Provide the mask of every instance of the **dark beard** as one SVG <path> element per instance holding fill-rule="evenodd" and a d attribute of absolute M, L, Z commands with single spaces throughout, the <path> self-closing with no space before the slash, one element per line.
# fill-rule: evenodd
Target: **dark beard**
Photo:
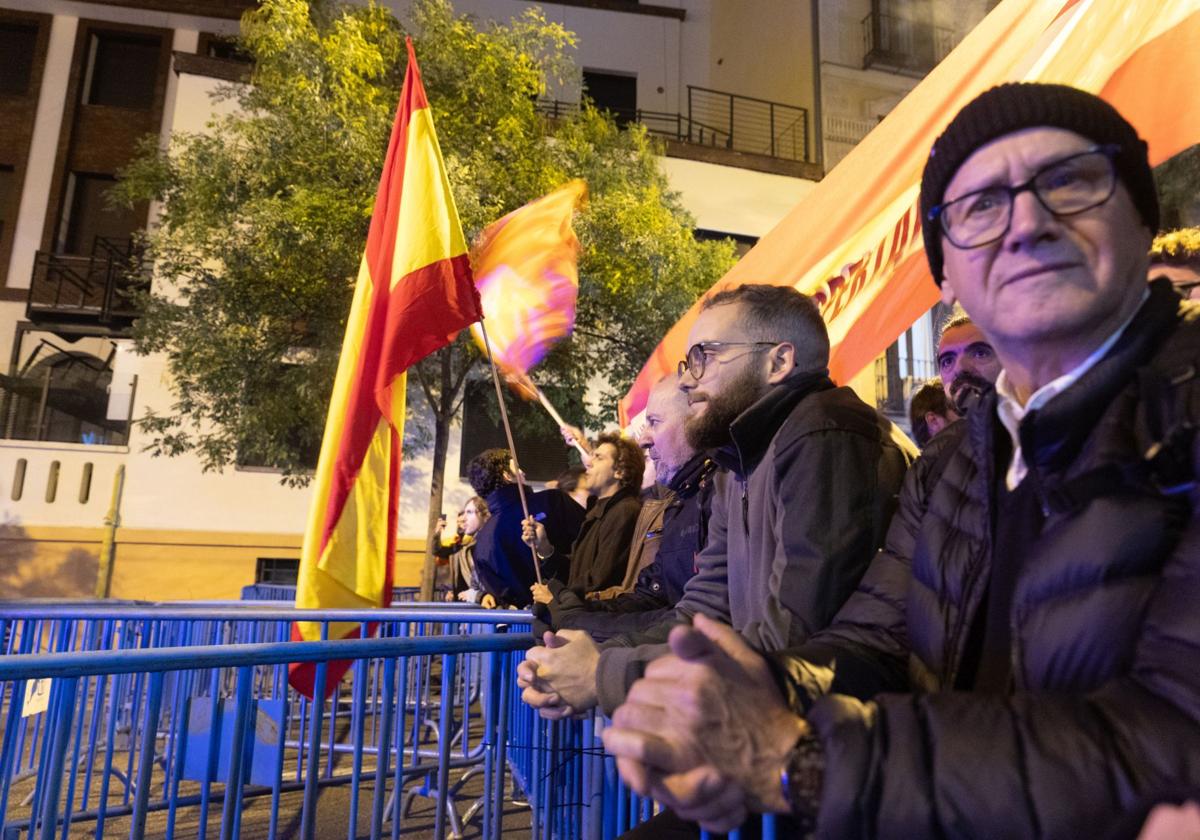
<path fill-rule="evenodd" d="M 983 394 L 992 388 L 992 383 L 980 376 L 968 370 L 963 370 L 952 382 L 950 388 L 951 400 L 954 408 L 959 415 L 964 417 L 968 415 L 972 407 L 978 403 Z"/>
<path fill-rule="evenodd" d="M 758 368 L 747 367 L 721 394 L 710 395 L 704 413 L 688 421 L 685 430 L 686 441 L 696 451 L 716 449 L 731 443 L 730 426 L 735 419 L 765 394 L 767 387 Z"/>

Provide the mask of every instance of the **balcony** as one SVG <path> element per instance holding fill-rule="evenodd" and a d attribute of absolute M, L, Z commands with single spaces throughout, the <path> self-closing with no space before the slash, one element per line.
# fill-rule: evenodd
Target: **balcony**
<path fill-rule="evenodd" d="M 808 112 L 805 108 L 689 85 L 686 113 L 661 112 L 642 109 L 609 109 L 618 123 L 639 122 L 651 134 L 668 140 L 803 163 L 812 163 L 808 132 Z M 580 109 L 579 103 L 554 100 L 539 100 L 538 109 L 551 118 L 563 117 Z"/>
<path fill-rule="evenodd" d="M 864 48 L 863 68 L 882 70 L 919 78 L 925 75 L 952 50 L 956 42 L 954 30 L 935 26 L 930 23 L 888 13 L 875 8 L 862 20 Z"/>
<path fill-rule="evenodd" d="M 128 239 L 118 240 L 97 237 L 90 257 L 37 252 L 27 303 L 26 317 L 38 326 L 71 325 L 94 327 L 111 334 L 127 334 L 132 322 L 139 314 L 136 302 L 137 294 L 149 289 L 149 275 L 140 253 Z"/>

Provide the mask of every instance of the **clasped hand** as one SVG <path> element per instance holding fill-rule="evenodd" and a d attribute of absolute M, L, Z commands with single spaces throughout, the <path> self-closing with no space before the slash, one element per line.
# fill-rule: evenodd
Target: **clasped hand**
<path fill-rule="evenodd" d="M 531 649 L 517 669 L 517 684 L 523 689 L 522 700 L 537 709 L 543 718 L 554 720 L 585 713 L 596 705 L 595 676 L 600 652 L 588 634 L 579 630 L 565 629 L 556 634 L 548 631 L 544 634 L 545 646 Z"/>
<path fill-rule="evenodd" d="M 616 758 L 621 777 L 640 795 L 651 797 L 709 831 L 727 832 L 738 827 L 750 811 L 788 811 L 780 784 L 780 773 L 791 750 L 808 726 L 785 705 L 765 662 L 732 628 L 698 615 L 692 627 L 675 627 L 669 639 L 672 655 L 653 661 L 613 716 L 613 725 L 602 733 L 605 746 Z"/>

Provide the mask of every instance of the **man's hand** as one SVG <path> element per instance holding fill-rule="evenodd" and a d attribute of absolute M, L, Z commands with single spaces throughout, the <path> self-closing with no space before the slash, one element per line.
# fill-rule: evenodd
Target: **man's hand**
<path fill-rule="evenodd" d="M 530 586 L 534 602 L 541 604 L 550 604 L 554 599 L 553 594 L 547 585 L 536 583 Z"/>
<path fill-rule="evenodd" d="M 481 606 L 486 609 L 494 609 L 498 606 L 495 597 L 489 593 L 485 593 L 482 597 L 480 601 Z"/>
<path fill-rule="evenodd" d="M 751 649 L 732 628 L 698 615 L 692 627 L 674 627 L 669 640 L 672 655 L 649 664 L 644 678 L 635 683 L 603 737 L 607 750 L 615 756 L 622 778 L 641 795 L 652 797 L 675 810 L 683 818 L 699 822 L 705 829 L 724 832 L 741 823 L 747 810 L 786 812 L 790 809 L 780 787 L 780 773 L 792 748 L 808 726 L 786 707 L 763 658 Z"/>
<path fill-rule="evenodd" d="M 579 427 L 568 425 L 564 425 L 559 428 L 567 447 L 575 447 L 580 451 L 581 455 L 585 456 L 591 452 L 589 444 L 587 439 Z M 586 468 L 587 464 L 585 461 L 584 465 Z"/>
<path fill-rule="evenodd" d="M 544 525 L 530 516 L 522 521 L 522 540 L 536 551 L 539 557 L 543 559 L 550 557 L 554 551 L 554 547 L 547 535 Z"/>
<path fill-rule="evenodd" d="M 581 630 L 565 629 L 556 634 L 548 631 L 544 635 L 545 646 L 531 649 L 517 670 L 517 684 L 523 688 L 522 699 L 538 710 L 542 717 L 554 720 L 586 712 L 596 705 L 595 675 L 600 653 L 588 634 Z"/>

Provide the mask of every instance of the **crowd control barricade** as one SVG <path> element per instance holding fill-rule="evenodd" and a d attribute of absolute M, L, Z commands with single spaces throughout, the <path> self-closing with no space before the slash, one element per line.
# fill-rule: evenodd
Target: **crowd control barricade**
<path fill-rule="evenodd" d="M 149 817 L 154 836 L 243 836 L 232 827 L 245 811 L 255 826 L 245 836 L 274 837 L 293 815 L 303 824 L 287 828 L 289 836 L 330 837 L 329 814 L 341 816 L 336 836 L 400 836 L 407 813 L 420 812 L 435 836 L 462 835 L 464 825 L 474 821 L 484 837 L 499 836 L 507 706 L 501 699 L 511 694 L 516 654 L 531 642 L 528 632 L 503 633 L 520 614 L 433 605 L 402 610 L 318 611 L 87 605 L 3 604 L 0 613 L 6 654 L 0 661 L 0 718 L 3 722 L 0 773 L 0 837 L 81 836 L 67 827 L 90 823 L 93 836 L 140 836 Z M 288 689 L 286 662 L 349 660 L 345 678 L 331 682 L 329 700 L 314 703 Z M 291 621 L 301 616 L 309 621 L 377 624 L 381 639 L 287 643 Z M 318 684 L 330 672 L 327 664 L 316 665 Z M 316 805 L 320 796 L 325 819 L 318 829 Z M 329 808 L 329 789 L 345 807 Z"/>
<path fill-rule="evenodd" d="M 483 610 L 473 605 L 413 604 L 387 610 L 298 610 L 259 602 L 142 604 L 113 602 L 0 603 L 0 728 L 0 837 L 38 838 L 92 836 L 210 837 L 398 837 L 414 830 L 439 838 L 471 832 L 490 839 L 516 824 L 519 837 L 608 840 L 653 815 L 654 807 L 620 783 L 613 759 L 605 755 L 599 735 L 607 721 L 599 713 L 582 720 L 546 722 L 521 701 L 514 670 L 531 641 L 528 612 Z M 329 665 L 319 663 L 317 679 L 331 682 L 329 699 L 316 704 L 288 689 L 285 662 L 351 661 L 344 678 L 329 680 Z M 374 626 L 379 639 L 288 643 L 292 622 L 301 617 L 324 628 L 355 622 L 363 633 Z"/>

